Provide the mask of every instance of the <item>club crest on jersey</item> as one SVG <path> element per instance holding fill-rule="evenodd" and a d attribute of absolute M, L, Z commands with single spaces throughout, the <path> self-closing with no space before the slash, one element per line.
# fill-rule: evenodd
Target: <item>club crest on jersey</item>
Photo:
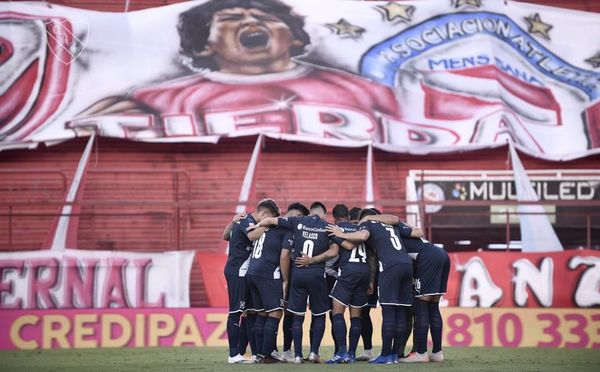
<path fill-rule="evenodd" d="M 415 278 L 413 284 L 414 284 L 414 288 L 415 292 L 416 292 L 420 293 L 421 289 L 421 285 L 420 280 L 419 278 Z"/>

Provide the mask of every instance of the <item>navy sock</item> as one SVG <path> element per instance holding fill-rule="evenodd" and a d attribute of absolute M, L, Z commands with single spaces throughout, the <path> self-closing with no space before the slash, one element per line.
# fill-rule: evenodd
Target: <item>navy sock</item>
<path fill-rule="evenodd" d="M 367 306 L 362 308 L 361 315 L 361 334 L 363 341 L 363 345 L 365 350 L 371 350 L 373 347 L 372 343 L 373 327 L 372 322 L 370 316 L 370 308 L 371 307 Z"/>
<path fill-rule="evenodd" d="M 407 330 L 408 328 L 406 317 L 406 308 L 401 306 L 397 306 L 395 319 L 396 321 L 395 334 L 393 346 L 393 353 L 398 356 L 403 355 L 404 350 L 408 334 Z"/>
<path fill-rule="evenodd" d="M 331 335 L 334 342 L 334 353 L 336 354 L 338 353 L 339 345 L 338 339 L 336 338 L 334 324 L 334 316 L 332 311 L 330 312 L 329 313 L 329 318 L 331 325 Z M 330 308 L 332 307 L 330 304 Z"/>
<path fill-rule="evenodd" d="M 361 335 L 361 321 L 362 323 L 361 317 L 351 317 L 350 320 L 349 344 L 349 352 L 355 356 L 359 339 Z"/>
<path fill-rule="evenodd" d="M 285 312 L 283 320 L 283 351 L 289 351 L 291 348 L 293 338 L 292 335 L 292 326 L 294 317 L 293 314 L 289 313 L 290 312 Z"/>
<path fill-rule="evenodd" d="M 292 328 L 292 332 L 294 343 L 295 356 L 302 357 L 302 344 L 303 330 L 302 326 L 304 321 L 304 315 L 294 315 L 293 320 Z"/>
<path fill-rule="evenodd" d="M 412 307 L 404 307 L 406 329 L 404 334 L 402 338 L 399 338 L 399 347 L 397 351 L 398 356 L 403 357 L 408 339 L 409 339 L 412 332 L 413 326 L 413 311 Z M 396 331 L 401 332 L 400 329 Z"/>
<path fill-rule="evenodd" d="M 424 301 L 416 299 L 414 302 L 415 320 L 415 331 L 416 351 L 421 354 L 425 353 L 427 350 L 427 337 L 429 329 L 429 316 L 428 303 Z"/>
<path fill-rule="evenodd" d="M 240 355 L 245 355 L 246 352 L 249 345 L 248 333 L 246 327 L 246 317 L 241 317 L 240 319 L 238 348 Z"/>
<path fill-rule="evenodd" d="M 440 311 L 438 302 L 428 302 L 430 328 L 433 345 L 432 353 L 438 352 L 442 350 L 442 338 L 443 320 Z"/>
<path fill-rule="evenodd" d="M 347 346 L 346 341 L 347 333 L 347 329 L 343 313 L 333 315 L 332 324 L 332 329 L 335 341 L 337 345 L 336 349 L 336 353 L 342 354 L 347 352 Z"/>
<path fill-rule="evenodd" d="M 255 338 L 256 352 L 256 354 L 260 354 L 265 355 L 267 354 L 262 354 L 263 338 L 264 327 L 267 319 L 267 317 L 258 315 L 257 317 L 254 325 L 253 334 Z"/>
<path fill-rule="evenodd" d="M 240 317 L 241 313 L 237 312 L 238 313 L 232 313 L 228 314 L 227 325 L 227 329 L 229 349 L 229 355 L 232 357 L 239 354 L 239 349 L 238 345 L 240 333 Z"/>
<path fill-rule="evenodd" d="M 279 318 L 271 317 L 267 317 L 263 329 L 263 341 L 262 345 L 261 354 L 265 356 L 271 355 L 272 351 L 274 350 L 273 347 L 276 342 L 277 330 L 279 326 Z"/>
<path fill-rule="evenodd" d="M 395 318 L 396 306 L 390 305 L 382 305 L 382 349 L 381 356 L 389 356 L 392 352 L 392 345 L 395 334 L 395 327 L 396 329 Z"/>
<path fill-rule="evenodd" d="M 319 350 L 322 339 L 324 334 L 325 328 L 325 315 L 319 315 L 313 317 L 312 330 L 313 330 L 312 334 L 311 351 L 318 355 Z"/>
<path fill-rule="evenodd" d="M 309 342 L 310 350 L 312 350 L 313 334 L 313 328 L 315 317 L 315 316 L 311 314 L 311 321 L 309 329 Z"/>
<path fill-rule="evenodd" d="M 256 344 L 256 338 L 254 333 L 253 333 L 257 316 L 256 314 L 248 314 L 247 313 L 245 325 L 246 323 L 246 330 L 251 350 L 252 355 L 256 355 L 258 352 L 258 348 Z"/>
<path fill-rule="evenodd" d="M 417 345 L 416 340 L 416 328 L 415 330 L 416 324 L 413 316 L 412 338 L 412 347 L 410 353 L 416 352 Z"/>

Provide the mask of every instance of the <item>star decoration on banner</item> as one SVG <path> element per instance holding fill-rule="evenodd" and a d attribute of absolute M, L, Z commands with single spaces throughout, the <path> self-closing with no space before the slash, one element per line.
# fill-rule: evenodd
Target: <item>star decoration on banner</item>
<path fill-rule="evenodd" d="M 325 25 L 332 30 L 335 34 L 349 37 L 354 39 L 358 39 L 366 30 L 359 26 L 354 25 L 342 18 L 336 23 L 329 23 Z"/>
<path fill-rule="evenodd" d="M 545 39 L 550 40 L 549 31 L 554 27 L 549 24 L 542 21 L 540 17 L 539 13 L 535 13 L 533 16 L 525 17 L 525 19 L 528 24 L 528 32 L 531 34 L 538 34 L 545 38 Z"/>
<path fill-rule="evenodd" d="M 376 8 L 383 13 L 389 23 L 390 22 L 394 21 L 398 18 L 403 21 L 410 22 L 413 14 L 415 10 L 415 6 L 409 5 L 402 5 L 394 2 L 390 2 L 385 5 L 378 5 Z"/>
<path fill-rule="evenodd" d="M 585 63 L 586 62 L 591 65 L 592 65 L 593 68 L 600 68 L 600 51 L 598 51 L 595 55 L 589 58 L 585 59 Z"/>
<path fill-rule="evenodd" d="M 462 6 L 470 6 L 478 8 L 481 7 L 482 3 L 482 1 L 480 0 L 455 0 L 455 8 L 458 8 Z"/>

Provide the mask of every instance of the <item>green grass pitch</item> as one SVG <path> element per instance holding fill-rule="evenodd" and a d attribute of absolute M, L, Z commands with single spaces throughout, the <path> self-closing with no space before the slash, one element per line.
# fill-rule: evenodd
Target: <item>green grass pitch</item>
<path fill-rule="evenodd" d="M 227 353 L 225 348 L 205 347 L 203 348 L 150 348 L 128 349 L 90 349 L 11 351 L 0 351 L 0 371 L 140 371 L 239 371 L 301 371 L 305 372 L 318 371 L 376 371 L 382 370 L 429 371 L 500 371 L 505 372 L 528 371 L 578 371 L 600 371 L 600 351 L 590 349 L 547 349 L 525 348 L 514 349 L 502 348 L 445 348 L 444 353 L 447 360 L 443 363 L 389 365 L 385 366 L 374 366 L 361 362 L 351 365 L 339 365 L 335 366 L 308 364 L 296 365 L 292 364 L 262 365 L 228 365 L 226 361 Z M 329 357 L 332 351 L 331 347 L 324 347 L 321 353 L 322 357 Z"/>

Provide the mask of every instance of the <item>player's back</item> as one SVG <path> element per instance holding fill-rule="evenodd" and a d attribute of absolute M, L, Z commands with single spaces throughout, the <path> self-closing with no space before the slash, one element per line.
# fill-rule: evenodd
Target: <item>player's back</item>
<path fill-rule="evenodd" d="M 393 226 L 374 221 L 367 221 L 362 223 L 359 227 L 360 230 L 367 229 L 370 234 L 366 244 L 376 252 L 380 265 L 380 269 L 384 270 L 397 264 L 411 264 L 411 260 L 405 248 L 403 248 L 401 240 L 397 233 L 397 231 Z"/>
<path fill-rule="evenodd" d="M 368 272 L 369 270 L 367 259 L 366 247 L 364 243 L 358 243 L 353 250 L 347 250 L 340 246 L 339 255 L 339 261 L 340 274 L 351 273 L 361 273 Z M 358 231 L 358 226 L 345 221 L 337 224 L 347 233 L 350 233 Z M 336 243 L 341 245 L 341 241 L 336 240 Z"/>
<path fill-rule="evenodd" d="M 294 259 L 306 255 L 312 257 L 318 256 L 328 250 L 331 242 L 331 240 L 326 229 L 328 222 L 314 215 L 309 216 L 297 217 L 290 217 L 286 219 L 280 219 L 279 226 L 285 227 L 294 232 Z M 307 267 L 294 267 L 293 275 L 311 274 L 318 275 L 324 275 L 325 263 L 320 263 L 312 264 Z"/>
<path fill-rule="evenodd" d="M 279 268 L 280 258 L 282 246 L 282 242 L 285 236 L 286 231 L 287 230 L 275 227 L 270 227 L 258 239 L 254 241 L 252 252 L 250 256 L 249 266 L 247 274 L 257 276 L 268 278 L 277 279 L 281 278 Z"/>
<path fill-rule="evenodd" d="M 413 257 L 418 260 L 419 256 L 437 260 L 444 261 L 446 256 L 448 256 L 447 252 L 443 249 L 431 243 L 424 241 L 419 238 L 402 238 L 402 242 L 408 253 L 410 257 Z"/>
<path fill-rule="evenodd" d="M 232 274 L 237 275 L 240 268 L 249 257 L 252 249 L 252 242 L 248 239 L 246 230 L 248 226 L 255 224 L 256 222 L 250 213 L 248 216 L 240 220 L 233 226 L 229 242 L 229 251 L 225 269 L 225 274 Z"/>

